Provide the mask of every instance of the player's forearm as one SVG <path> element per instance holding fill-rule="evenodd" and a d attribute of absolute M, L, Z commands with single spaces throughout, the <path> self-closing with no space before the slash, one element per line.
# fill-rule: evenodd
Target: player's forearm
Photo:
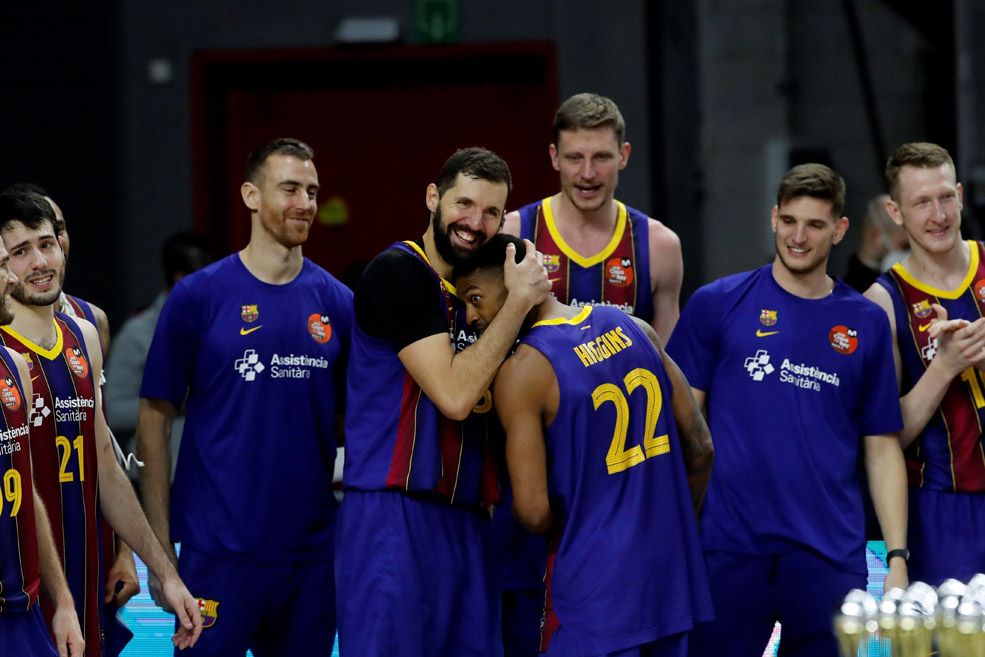
<path fill-rule="evenodd" d="M 907 522 L 907 483 L 904 459 L 900 447 L 893 434 L 885 435 L 865 436 L 865 464 L 870 493 L 887 549 L 906 548 Z"/>
<path fill-rule="evenodd" d="M 497 371 L 513 344 L 529 308 L 521 302 L 511 303 L 509 296 L 503 307 L 476 342 L 460 352 L 452 354 L 447 364 L 436 364 L 432 362 L 419 363 L 415 366 L 404 361 L 424 392 L 445 416 L 454 420 L 464 420 L 489 388 Z M 401 352 L 401 359 L 405 358 L 405 352 Z M 444 351 L 444 344 L 441 351 L 446 354 L 451 351 Z M 416 348 L 412 344 L 408 350 Z"/>
<path fill-rule="evenodd" d="M 937 411 L 942 400 L 955 375 L 946 371 L 932 361 L 928 367 L 912 389 L 900 399 L 901 410 L 904 424 L 904 428 L 899 434 L 900 443 L 904 449 L 914 441 Z"/>
<path fill-rule="evenodd" d="M 74 602 L 64 574 L 63 567 L 55 546 L 46 509 L 39 495 L 34 491 L 34 498 L 36 526 L 39 553 L 40 571 L 42 584 L 57 608 L 66 605 L 74 609 Z"/>
<path fill-rule="evenodd" d="M 700 411 L 695 410 L 697 420 L 687 429 L 681 432 L 681 436 L 684 461 L 690 491 L 695 512 L 699 512 L 709 483 L 713 467 L 714 453 L 711 437 Z"/>
<path fill-rule="evenodd" d="M 167 552 L 151 528 L 141 509 L 131 485 L 120 467 L 112 457 L 111 450 L 104 449 L 100 451 L 99 468 L 99 481 L 103 512 L 112 527 L 160 579 L 164 580 L 176 575 L 172 561 L 173 556 Z"/>
<path fill-rule="evenodd" d="M 145 464 L 139 471 L 139 480 L 142 499 L 147 519 L 159 541 L 166 546 L 171 547 L 169 519 L 171 458 L 170 453 L 170 432 L 172 416 L 161 407 L 167 402 L 141 400 L 137 436 L 138 455 Z"/>

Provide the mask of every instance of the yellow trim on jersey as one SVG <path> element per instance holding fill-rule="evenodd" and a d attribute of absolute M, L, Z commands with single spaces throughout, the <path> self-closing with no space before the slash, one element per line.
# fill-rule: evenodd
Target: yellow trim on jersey
<path fill-rule="evenodd" d="M 554 242 L 569 260 L 584 268 L 589 268 L 602 262 L 612 254 L 621 241 L 627 224 L 627 210 L 623 203 L 616 201 L 618 208 L 616 223 L 610 242 L 599 252 L 592 256 L 586 257 L 579 254 L 564 240 L 556 226 L 549 198 L 542 200 L 542 207 L 546 226 L 550 235 Z"/>
<path fill-rule="evenodd" d="M 965 241 L 970 250 L 969 267 L 966 276 L 956 289 L 948 291 L 939 289 L 926 284 L 918 280 L 899 263 L 895 264 L 892 268 L 905 282 L 921 291 L 931 295 L 950 300 L 960 298 L 972 283 L 979 266 L 979 250 L 976 242 L 972 240 Z"/>
<path fill-rule="evenodd" d="M 457 292 L 455 286 L 445 279 L 444 277 L 440 276 L 431 264 L 423 249 L 413 241 L 405 240 L 404 243 L 414 249 L 426 263 L 435 272 L 452 295 L 457 296 Z"/>
<path fill-rule="evenodd" d="M 576 316 L 570 318 L 560 317 L 543 320 L 537 322 L 533 324 L 533 327 L 557 325 L 565 324 L 576 325 L 587 319 L 592 310 L 592 306 L 586 304 Z"/>
<path fill-rule="evenodd" d="M 27 347 L 27 348 L 48 360 L 54 360 L 61 354 L 63 345 L 63 334 L 59 325 L 53 320 L 56 333 L 56 341 L 51 349 L 45 349 L 27 338 L 16 331 L 9 326 L 4 326 L 0 327 L 4 331 L 11 335 Z"/>

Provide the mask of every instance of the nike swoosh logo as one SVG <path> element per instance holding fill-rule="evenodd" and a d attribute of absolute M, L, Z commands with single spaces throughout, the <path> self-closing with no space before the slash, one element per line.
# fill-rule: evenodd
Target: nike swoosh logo
<path fill-rule="evenodd" d="M 780 332 L 778 331 L 769 331 L 757 330 L 756 332 L 756 336 L 759 337 L 765 337 L 777 334 Z"/>
<path fill-rule="evenodd" d="M 918 330 L 921 332 L 925 332 L 929 329 L 933 322 L 929 322 L 925 324 L 923 324 L 918 326 Z"/>
<path fill-rule="evenodd" d="M 32 377 L 31 382 L 32 380 L 32 382 L 36 380 L 41 376 L 39 375 Z"/>
<path fill-rule="evenodd" d="M 258 330 L 262 328 L 263 324 L 258 326 L 247 329 L 245 328 L 240 328 L 240 335 L 245 336 Z"/>

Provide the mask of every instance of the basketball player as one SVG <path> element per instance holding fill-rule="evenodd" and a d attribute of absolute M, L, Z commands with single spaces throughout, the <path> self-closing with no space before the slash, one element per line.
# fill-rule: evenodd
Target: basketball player
<path fill-rule="evenodd" d="M 981 242 L 961 240 L 960 232 L 963 188 L 956 180 L 955 165 L 946 150 L 934 143 L 910 143 L 900 146 L 887 160 L 886 175 L 890 196 L 885 209 L 907 235 L 911 253 L 882 276 L 865 294 L 885 309 L 896 338 L 893 343 L 904 423 L 899 439 L 906 450 L 910 500 L 909 546 L 912 551 L 911 578 L 936 585 L 951 577 L 965 581 L 985 568 L 985 453 L 981 426 L 985 416 L 985 399 L 982 392 L 985 363 L 985 247 Z M 898 553 L 893 556 L 904 561 L 910 555 Z M 938 318 L 948 321 L 933 325 Z"/>
<path fill-rule="evenodd" d="M 507 214 L 503 232 L 531 240 L 544 255 L 554 295 L 565 304 L 612 304 L 652 324 L 663 341 L 668 340 L 679 317 L 679 299 L 683 270 L 680 242 L 676 234 L 662 223 L 614 199 L 619 174 L 628 164 L 631 147 L 625 136 L 625 121 L 613 100 L 593 93 L 580 93 L 563 102 L 555 115 L 549 154 L 552 166 L 559 173 L 561 192 Z M 494 516 L 494 536 L 500 561 L 500 585 L 503 590 L 503 621 L 507 657 L 535 657 L 539 636 L 538 619 L 544 596 L 543 561 L 535 556 L 544 553 L 543 540 L 519 530 L 506 512 Z"/>
<path fill-rule="evenodd" d="M 547 575 L 548 593 L 541 650 L 550 655 L 686 655 L 686 634 L 695 622 L 711 618 L 710 601 L 694 519 L 710 475 L 713 452 L 707 426 L 682 375 L 664 354 L 654 330 L 643 321 L 604 306 L 573 308 L 550 297 L 527 315 L 532 326 L 521 335 L 519 348 L 504 362 L 493 385 L 497 411 L 506 431 L 507 457 L 518 519 L 531 531 L 551 534 L 551 550 Z M 514 244 L 518 258 L 524 254 L 523 243 L 511 236 L 497 235 L 455 270 L 454 280 L 467 307 L 469 322 L 481 331 L 495 318 L 505 299 L 502 268 L 507 245 Z"/>
<path fill-rule="evenodd" d="M 614 305 L 650 323 L 663 341 L 669 340 L 679 315 L 679 299 L 683 270 L 680 242 L 676 234 L 660 222 L 614 199 L 619 172 L 628 166 L 631 146 L 625 139 L 625 122 L 616 104 L 608 98 L 593 93 L 582 93 L 571 97 L 560 106 L 555 115 L 549 154 L 553 168 L 559 172 L 561 192 L 507 214 L 503 232 L 532 240 L 544 256 L 555 296 L 564 303 L 575 305 L 596 304 Z"/>
<path fill-rule="evenodd" d="M 47 514 L 33 483 L 29 438 L 30 432 L 29 417 L 33 393 L 25 360 L 10 349 L 0 347 L 0 493 L 0 587 L 0 654 L 30 657 L 83 656 L 84 644 L 74 603 L 54 544 Z M 0 325 L 9 324 L 13 316 L 6 303 L 7 290 L 17 281 L 9 269 L 9 254 L 0 242 Z M 46 626 L 38 604 L 40 587 L 43 583 L 54 608 L 51 634 Z"/>
<path fill-rule="evenodd" d="M 699 524 L 717 620 L 699 626 L 692 638 L 691 655 L 745 657 L 762 653 L 777 620 L 781 621 L 783 655 L 828 657 L 839 652 L 831 628 L 831 614 L 848 590 L 866 586 L 864 514 L 856 462 L 862 447 L 874 507 L 889 551 L 906 548 L 906 487 L 902 455 L 896 434 L 902 425 L 894 378 L 889 330 L 884 314 L 850 287 L 826 275 L 829 253 L 847 231 L 848 219 L 841 216 L 846 188 L 840 176 L 824 165 L 806 164 L 793 167 L 782 179 L 771 215 L 776 254 L 772 263 L 748 272 L 726 277 L 697 290 L 685 308 L 668 350 L 686 375 L 700 404 L 705 405 L 716 448 L 715 470 Z M 894 558 L 885 587 L 906 586 L 906 563 Z"/>
<path fill-rule="evenodd" d="M 179 608 L 180 625 L 173 640 L 178 648 L 193 645 L 201 628 L 197 603 L 187 591 L 146 522 L 128 480 L 117 463 L 102 409 L 97 381 L 103 364 L 96 331 L 90 323 L 54 313 L 61 290 L 65 263 L 55 234 L 53 210 L 38 194 L 0 194 L 0 235 L 11 256 L 10 267 L 19 280 L 11 293 L 14 320 L 0 331 L 0 342 L 19 353 L 27 363 L 34 384 L 31 447 L 36 485 L 51 517 L 53 530 L 86 639 L 87 655 L 101 656 L 101 612 L 105 566 L 100 556 L 99 522 L 102 514 L 154 571 L 165 579 L 169 600 Z M 52 608 L 42 598 L 42 608 L 51 623 Z"/>
<path fill-rule="evenodd" d="M 180 541 L 179 571 L 203 600 L 204 631 L 195 655 L 244 655 L 248 649 L 259 655 L 331 655 L 335 632 L 333 550 L 337 505 L 331 489 L 336 450 L 333 432 L 341 379 L 350 336 L 352 297 L 350 290 L 301 254 L 317 209 L 318 176 L 311 147 L 295 139 L 281 138 L 258 147 L 247 160 L 241 194 L 251 218 L 250 240 L 245 248 L 183 278 L 173 287 L 162 309 L 144 369 L 137 434 L 138 450 L 146 465 L 140 472 L 143 497 L 153 528 L 168 548 Z M 172 487 L 169 440 L 174 416 L 184 404 L 187 410 Z"/>
<path fill-rule="evenodd" d="M 101 624 L 104 630 L 106 657 L 117 657 L 134 635 L 116 614 L 140 589 L 132 550 L 115 535 L 103 518 L 100 525 L 103 564 L 110 564 L 106 571 L 104 620 Z M 106 313 L 96 305 L 79 297 L 68 295 L 63 289 L 56 307 L 57 311 L 70 316 L 85 319 L 97 327 L 104 361 L 109 351 L 110 329 Z M 55 230 L 67 265 L 70 243 L 66 222 L 61 208 L 43 187 L 33 183 L 16 183 L 4 191 L 33 193 L 43 196 L 52 208 L 55 215 Z"/>
<path fill-rule="evenodd" d="M 525 314 L 550 293 L 547 275 L 532 247 L 519 265 L 509 262 L 504 273 L 508 294 L 502 311 L 479 339 L 466 323 L 461 303 L 448 279 L 454 266 L 500 230 L 511 181 L 508 165 L 497 155 L 479 147 L 455 151 L 425 194 L 430 223 L 421 239 L 396 243 L 370 262 L 356 289 L 352 356 L 349 364 L 346 427 L 345 495 L 340 515 L 337 563 L 340 651 L 348 657 L 402 657 L 499 654 L 498 605 L 488 549 L 489 518 L 485 508 L 499 497 L 488 423 L 493 404 L 488 388 L 496 371 L 514 341 Z"/>

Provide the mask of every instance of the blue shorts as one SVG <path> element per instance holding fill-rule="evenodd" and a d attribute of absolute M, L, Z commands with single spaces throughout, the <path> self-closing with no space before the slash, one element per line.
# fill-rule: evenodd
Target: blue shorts
<path fill-rule="evenodd" d="M 443 502 L 413 498 L 397 492 L 346 491 L 339 515 L 336 536 L 336 568 L 340 654 L 344 657 L 492 657 L 502 654 L 498 617 L 499 609 L 493 566 L 488 553 L 489 519 L 480 511 L 451 506 Z"/>
<path fill-rule="evenodd" d="M 58 657 L 58 653 L 43 618 L 38 604 L 34 604 L 26 613 L 18 613 L 8 612 L 0 613 L 0 655 L 23 657 Z"/>
<path fill-rule="evenodd" d="M 853 588 L 866 589 L 867 577 L 863 561 L 860 573 L 806 550 L 799 550 L 787 554 L 762 556 L 713 551 L 705 551 L 705 559 L 715 612 L 716 621 L 698 624 L 691 636 L 689 654 L 693 657 L 744 657 L 763 655 L 777 619 L 783 624 L 779 655 L 786 657 L 831 657 L 840 654 L 832 628 L 833 617 L 845 595 Z"/>
<path fill-rule="evenodd" d="M 194 648 L 174 652 L 182 657 L 243 657 L 248 649 L 257 657 L 292 657 L 296 655 L 331 655 L 335 636 L 335 619 L 333 565 L 331 559 L 297 563 L 254 563 L 240 562 L 182 547 L 179 559 L 179 573 L 189 590 L 200 599 L 204 630 Z"/>
<path fill-rule="evenodd" d="M 501 590 L 502 618 L 504 657 L 536 657 L 540 654 L 541 634 L 541 622 L 543 617 L 545 601 L 545 592 L 542 585 L 541 590 Z"/>
<path fill-rule="evenodd" d="M 921 581 L 936 586 L 948 578 L 956 578 L 966 583 L 974 574 L 985 571 L 985 493 L 957 493 L 910 487 L 909 494 L 908 547 L 911 553 L 908 573 L 911 581 Z"/>
<path fill-rule="evenodd" d="M 688 650 L 688 633 L 681 633 L 662 638 L 656 641 L 631 648 L 603 654 L 589 653 L 582 652 L 579 644 L 573 639 L 569 641 L 569 637 L 561 626 L 557 629 L 552 636 L 550 644 L 545 655 L 549 657 L 686 657 Z"/>

